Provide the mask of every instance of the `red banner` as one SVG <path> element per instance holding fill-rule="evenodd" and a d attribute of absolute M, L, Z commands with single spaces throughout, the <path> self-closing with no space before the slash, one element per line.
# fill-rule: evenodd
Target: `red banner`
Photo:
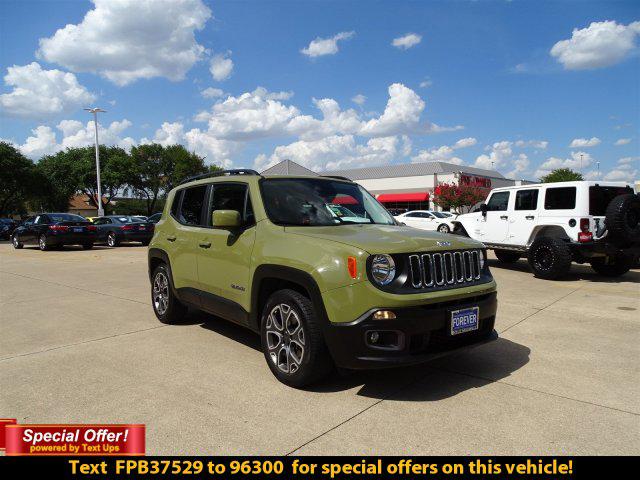
<path fill-rule="evenodd" d="M 9 425 L 5 427 L 6 449 L 6 455 L 56 455 L 75 456 L 98 455 L 145 455 L 145 425 L 55 425 L 51 425 Z"/>
<path fill-rule="evenodd" d="M 13 425 L 17 423 L 17 419 L 0 419 L 0 450 L 4 450 L 6 445 L 5 426 L 9 425 Z"/>

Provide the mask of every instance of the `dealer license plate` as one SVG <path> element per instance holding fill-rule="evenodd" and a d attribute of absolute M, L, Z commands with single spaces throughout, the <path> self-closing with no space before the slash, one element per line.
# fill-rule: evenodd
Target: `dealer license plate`
<path fill-rule="evenodd" d="M 478 330 L 479 326 L 479 307 L 478 306 L 457 310 L 451 312 L 451 322 L 450 333 L 452 336 L 472 331 Z"/>
<path fill-rule="evenodd" d="M 73 231 L 76 232 L 83 232 L 84 229 L 81 227 L 77 227 L 79 228 L 74 228 Z"/>

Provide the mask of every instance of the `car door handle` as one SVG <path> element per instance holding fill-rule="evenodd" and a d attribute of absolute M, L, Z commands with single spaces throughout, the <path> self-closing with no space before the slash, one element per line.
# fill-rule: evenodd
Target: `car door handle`
<path fill-rule="evenodd" d="M 173 242 L 177 239 L 176 238 L 175 236 L 170 236 L 165 238 L 167 239 L 167 240 L 171 242 Z"/>
<path fill-rule="evenodd" d="M 504 215 L 499 217 L 501 218 L 499 219 L 506 220 L 508 219 L 508 216 Z"/>
<path fill-rule="evenodd" d="M 199 245 L 199 247 L 207 249 L 211 247 L 211 242 L 200 242 Z"/>
<path fill-rule="evenodd" d="M 528 215 L 524 217 L 526 218 L 525 219 L 529 220 L 533 220 L 536 218 L 532 215 Z"/>

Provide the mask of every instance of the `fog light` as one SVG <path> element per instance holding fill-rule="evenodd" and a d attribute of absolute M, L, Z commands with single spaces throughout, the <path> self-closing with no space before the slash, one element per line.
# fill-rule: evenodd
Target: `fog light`
<path fill-rule="evenodd" d="M 391 320 L 396 319 L 396 316 L 394 312 L 386 310 L 378 310 L 380 311 L 376 311 L 373 315 L 374 320 Z"/>
<path fill-rule="evenodd" d="M 377 343 L 380 337 L 378 332 L 371 332 L 369 336 L 370 343 L 374 344 Z"/>

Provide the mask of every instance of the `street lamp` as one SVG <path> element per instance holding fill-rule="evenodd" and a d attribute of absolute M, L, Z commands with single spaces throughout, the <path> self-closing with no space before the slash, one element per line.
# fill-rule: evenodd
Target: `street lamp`
<path fill-rule="evenodd" d="M 101 181 L 100 172 L 99 148 L 98 135 L 98 131 L 97 112 L 106 113 L 106 111 L 96 107 L 94 108 L 86 108 L 83 109 L 93 114 L 94 118 L 95 140 L 95 153 L 96 163 L 97 185 L 97 196 L 98 216 L 104 216 L 104 211 L 102 203 Z"/>

